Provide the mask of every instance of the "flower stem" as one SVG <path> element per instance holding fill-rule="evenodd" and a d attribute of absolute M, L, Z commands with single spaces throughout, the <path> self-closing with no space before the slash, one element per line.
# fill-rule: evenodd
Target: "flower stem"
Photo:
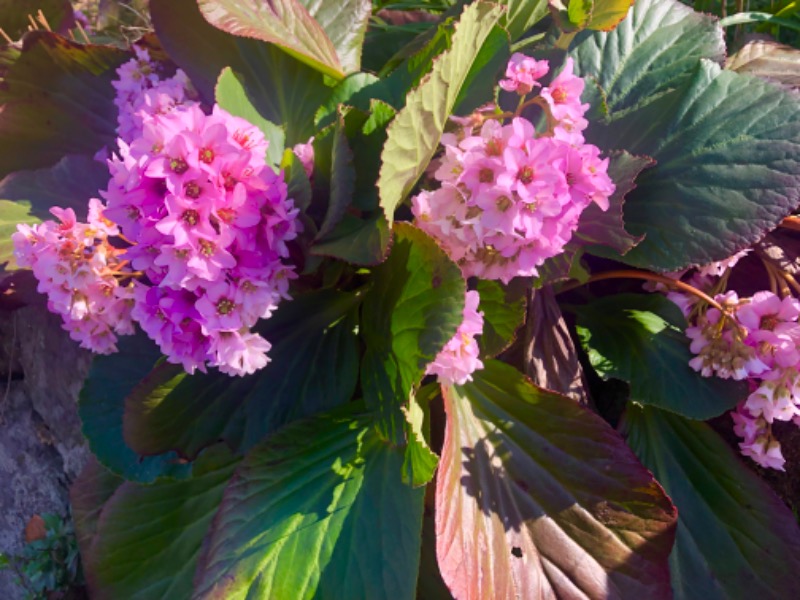
<path fill-rule="evenodd" d="M 675 288 L 693 295 L 725 314 L 725 308 L 707 294 L 693 286 L 684 282 L 651 272 L 631 270 L 614 270 L 592 275 L 586 282 L 582 283 L 568 284 L 557 292 L 562 293 L 589 283 L 593 283 L 599 281 L 613 279 L 637 279 L 659 283 Z"/>

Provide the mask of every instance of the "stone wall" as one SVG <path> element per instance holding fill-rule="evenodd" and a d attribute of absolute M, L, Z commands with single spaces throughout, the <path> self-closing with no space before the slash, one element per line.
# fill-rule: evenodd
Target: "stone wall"
<path fill-rule="evenodd" d="M 0 553 L 13 555 L 20 550 L 24 542 L 24 527 L 33 515 L 50 512 L 65 515 L 68 511 L 68 487 L 78 474 L 88 458 L 88 449 L 82 436 L 76 401 L 91 360 L 90 354 L 80 349 L 60 327 L 60 319 L 49 313 L 42 304 L 8 312 L 0 310 Z M 12 573 L 0 570 L 0 599 L 15 600 L 23 597 L 22 591 L 14 587 Z"/>

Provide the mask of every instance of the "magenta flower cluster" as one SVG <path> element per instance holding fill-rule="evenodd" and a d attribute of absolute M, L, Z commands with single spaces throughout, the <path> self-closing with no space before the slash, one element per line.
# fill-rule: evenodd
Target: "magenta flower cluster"
<path fill-rule="evenodd" d="M 412 210 L 420 227 L 440 242 L 445 250 L 461 267 L 464 275 L 508 281 L 517 276 L 533 276 L 544 261 L 562 252 L 577 227 L 580 214 L 593 202 L 606 210 L 615 187 L 607 173 L 608 159 L 601 159 L 598 147 L 585 143 L 582 132 L 588 124 L 583 115 L 589 106 L 579 101 L 585 82 L 573 74 L 572 60 L 568 58 L 562 71 L 535 97 L 526 101 L 525 95 L 542 85 L 537 81 L 549 71 L 546 62 L 515 54 L 508 65 L 507 78 L 499 82 L 502 88 L 521 94 L 520 106 L 539 105 L 544 111 L 549 126 L 539 133 L 530 121 L 516 114 L 506 125 L 493 115 L 484 118 L 479 131 L 475 132 L 469 123 L 459 134 L 448 133 L 441 137 L 445 153 L 433 175 L 441 186 L 431 191 L 423 191 L 412 199 Z"/>
<path fill-rule="evenodd" d="M 89 224 L 77 223 L 73 211 L 53 210 L 63 223 L 48 222 L 36 227 L 20 226 L 14 240 L 17 260 L 33 268 L 41 290 L 48 294 L 51 311 L 61 314 L 71 335 L 89 349 L 103 353 L 115 351 L 116 334 L 132 334 L 134 320 L 157 343 L 170 362 L 181 364 L 190 373 L 211 365 L 231 375 L 246 375 L 266 365 L 270 343 L 252 330 L 259 319 L 268 318 L 282 299 L 287 298 L 293 267 L 285 262 L 289 255 L 287 243 L 296 237 L 300 222 L 282 176 L 264 163 L 268 143 L 258 128 L 216 106 L 210 115 L 182 95 L 187 86 L 161 86 L 145 64 L 146 55 L 142 54 L 119 70 L 120 133 L 132 133 L 132 139 L 118 139 L 118 153 L 108 161 L 111 177 L 107 190 L 101 192 L 106 204 L 94 198 L 90 203 Z M 157 91 L 156 97 L 168 110 L 151 110 L 155 105 L 141 99 Z"/>
<path fill-rule="evenodd" d="M 439 382 L 446 385 L 451 384 L 461 385 L 471 380 L 473 372 L 483 368 L 483 364 L 479 357 L 479 348 L 474 336 L 483 334 L 483 313 L 478 312 L 480 298 L 477 291 L 467 291 L 463 313 L 463 320 L 454 336 L 439 353 L 433 362 L 428 365 L 426 373 L 437 375 Z"/>
<path fill-rule="evenodd" d="M 790 296 L 781 298 L 769 291 L 761 291 L 748 298 L 739 299 L 735 292 L 730 291 L 714 297 L 726 311 L 710 308 L 686 332 L 691 341 L 690 349 L 696 355 L 689 364 L 703 375 L 749 381 L 751 392 L 732 414 L 735 425 L 734 430 L 743 440 L 740 444 L 741 452 L 762 466 L 783 470 L 784 461 L 779 442 L 772 436 L 771 427 L 774 421 L 793 422 L 800 427 L 800 301 Z"/>

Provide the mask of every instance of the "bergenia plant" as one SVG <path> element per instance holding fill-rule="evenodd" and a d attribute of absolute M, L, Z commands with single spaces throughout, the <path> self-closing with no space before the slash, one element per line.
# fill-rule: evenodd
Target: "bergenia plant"
<path fill-rule="evenodd" d="M 31 31 L 15 42 L 10 9 L 0 6 L 0 24 L 10 41 L 0 51 L 0 141 L 0 217 L 4 309 L 44 300 L 76 343 L 96 354 L 78 406 L 93 457 L 71 489 L 71 507 L 92 599 L 392 598 L 521 599 L 800 598 L 800 531 L 796 517 L 765 483 L 761 472 L 800 469 L 780 443 L 800 424 L 800 268 L 797 249 L 800 197 L 800 53 L 759 38 L 726 56 L 724 23 L 673 0 L 510 0 L 387 5 L 371 1 L 149 0 L 153 32 L 122 48 L 75 35 L 70 11 L 52 31 Z M 769 62 L 780 47 L 782 70 Z"/>

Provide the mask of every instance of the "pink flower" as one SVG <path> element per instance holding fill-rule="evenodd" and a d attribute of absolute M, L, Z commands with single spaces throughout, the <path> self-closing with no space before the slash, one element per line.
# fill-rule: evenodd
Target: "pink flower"
<path fill-rule="evenodd" d="M 463 320 L 455 335 L 438 354 L 432 363 L 428 365 L 426 373 L 437 375 L 440 382 L 444 384 L 456 384 L 461 385 L 472 379 L 472 372 L 483 368 L 483 364 L 479 357 L 479 348 L 474 336 L 483 333 L 483 313 L 477 312 L 480 300 L 478 292 L 474 291 L 467 291 L 463 313 Z"/>
<path fill-rule="evenodd" d="M 314 163 L 314 146 L 313 148 L 314 137 L 313 136 L 305 143 L 296 144 L 293 148 L 294 153 L 300 161 L 308 178 L 312 178 Z"/>
<path fill-rule="evenodd" d="M 558 121 L 568 120 L 573 123 L 581 120 L 589 105 L 580 103 L 580 97 L 584 89 L 584 83 L 583 79 L 573 74 L 573 58 L 568 57 L 561 72 L 554 78 L 550 85 L 542 89 L 541 96 L 547 103 L 553 117 Z"/>
<path fill-rule="evenodd" d="M 538 61 L 532 58 L 519 53 L 515 53 L 511 57 L 507 66 L 506 73 L 506 79 L 500 80 L 499 84 L 502 89 L 511 92 L 515 92 L 521 96 L 528 94 L 536 87 L 540 87 L 538 80 L 548 73 L 549 66 L 547 61 Z"/>

